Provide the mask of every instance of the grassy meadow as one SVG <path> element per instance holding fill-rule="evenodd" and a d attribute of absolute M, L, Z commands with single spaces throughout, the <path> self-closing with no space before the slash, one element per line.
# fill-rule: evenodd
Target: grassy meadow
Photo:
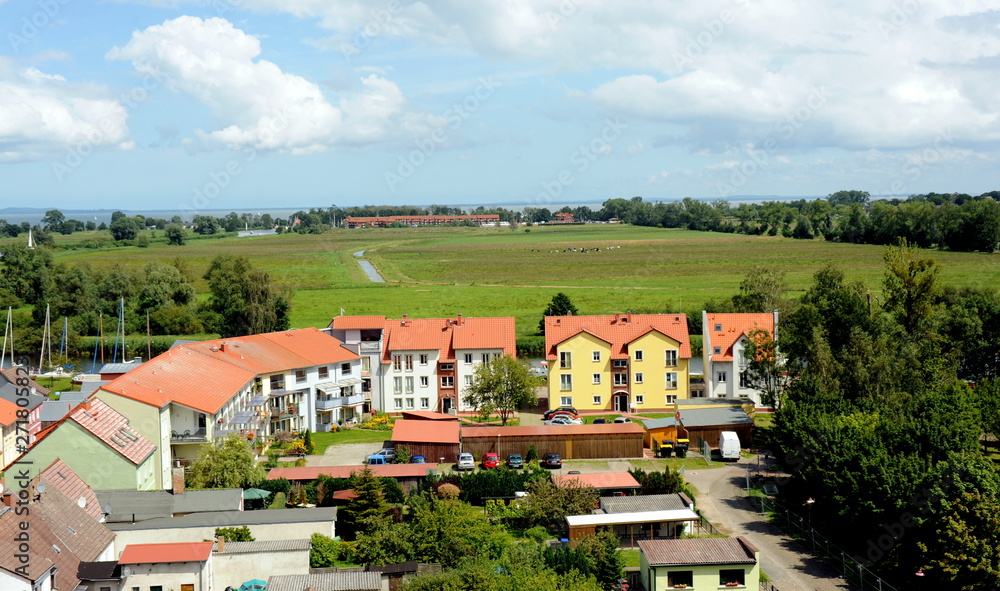
<path fill-rule="evenodd" d="M 518 228 L 425 228 L 333 230 L 321 235 L 294 234 L 248 238 L 191 236 L 184 246 L 167 246 L 162 231 L 155 232 L 150 247 L 84 248 L 83 243 L 102 233 L 85 232 L 55 238 L 65 249 L 55 251 L 56 262 L 69 265 L 88 264 L 96 268 L 118 265 L 141 266 L 152 259 L 168 263 L 180 257 L 199 292 L 208 290 L 202 277 L 212 258 L 220 254 L 244 254 L 278 283 L 294 289 L 292 323 L 294 327 L 323 326 L 343 308 L 347 314 L 385 314 L 393 318 L 405 313 L 415 317 L 515 315 L 520 336 L 534 333 L 542 310 L 557 291 L 565 291 L 584 315 L 630 310 L 637 313 L 697 312 L 706 300 L 730 297 L 752 265 L 777 266 L 783 270 L 794 296 L 810 286 L 813 274 L 828 263 L 838 264 L 850 279 L 862 280 L 877 296 L 881 289 L 884 247 L 767 237 L 600 224 L 577 226 Z M 995 286 L 1000 266 L 998 255 L 936 251 L 925 253 L 940 262 L 942 283 L 959 286 Z M 367 280 L 352 253 L 361 249 L 388 282 L 376 285 Z"/>

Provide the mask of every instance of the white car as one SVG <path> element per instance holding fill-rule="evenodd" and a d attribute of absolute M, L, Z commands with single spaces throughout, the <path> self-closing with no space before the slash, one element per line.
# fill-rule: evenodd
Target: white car
<path fill-rule="evenodd" d="M 564 416 L 558 416 L 545 422 L 546 425 L 580 425 L 584 424 L 582 419 L 577 418 L 573 418 L 568 416 L 562 415 Z"/>
<path fill-rule="evenodd" d="M 456 470 L 475 470 L 475 461 L 473 455 L 470 453 L 464 452 L 459 454 L 456 464 Z"/>

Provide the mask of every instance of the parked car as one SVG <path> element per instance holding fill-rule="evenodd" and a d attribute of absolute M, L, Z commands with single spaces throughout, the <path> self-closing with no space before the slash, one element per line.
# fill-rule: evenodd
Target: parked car
<path fill-rule="evenodd" d="M 370 465 L 383 465 L 391 463 L 383 456 L 375 454 L 366 457 L 365 464 Z"/>
<path fill-rule="evenodd" d="M 426 463 L 426 461 L 425 456 L 421 455 L 416 455 L 411 457 L 410 462 L 410 463 L 417 464 L 422 464 Z"/>
<path fill-rule="evenodd" d="M 584 424 L 582 420 L 578 418 L 574 418 L 566 416 L 557 416 L 543 423 L 547 425 L 579 425 Z"/>
<path fill-rule="evenodd" d="M 541 464 L 542 467 L 547 468 L 562 468 L 562 463 L 561 456 L 556 453 L 546 453 L 543 457 Z"/>
<path fill-rule="evenodd" d="M 595 418 L 592 423 L 593 424 L 605 424 L 608 422 L 606 418 L 601 417 L 599 418 Z"/>
<path fill-rule="evenodd" d="M 627 417 L 619 416 L 614 419 L 614 423 L 632 423 L 632 422 L 631 418 Z"/>
<path fill-rule="evenodd" d="M 490 452 L 484 455 L 482 461 L 482 465 L 484 469 L 492 468 L 496 468 L 500 466 L 500 459 L 498 454 Z"/>
<path fill-rule="evenodd" d="M 511 469 L 522 469 L 524 465 L 523 457 L 519 454 L 510 454 L 507 456 L 506 463 L 507 467 Z"/>
<path fill-rule="evenodd" d="M 721 431 L 719 441 L 719 449 L 721 457 L 725 460 L 739 460 L 741 455 L 741 444 L 737 433 L 733 431 Z"/>
<path fill-rule="evenodd" d="M 456 470 L 475 470 L 475 461 L 473 455 L 470 453 L 464 452 L 459 454 L 456 464 Z"/>
<path fill-rule="evenodd" d="M 568 406 L 560 406 L 559 408 L 547 410 L 543 415 L 543 418 L 547 420 L 556 414 L 561 413 L 566 413 L 570 414 L 574 416 L 578 416 L 578 412 L 574 407 Z"/>
<path fill-rule="evenodd" d="M 375 456 L 379 456 L 383 457 L 387 461 L 384 463 L 392 463 L 395 459 L 395 450 L 392 448 L 384 448 L 379 451 L 366 457 L 366 461 L 370 458 Z"/>

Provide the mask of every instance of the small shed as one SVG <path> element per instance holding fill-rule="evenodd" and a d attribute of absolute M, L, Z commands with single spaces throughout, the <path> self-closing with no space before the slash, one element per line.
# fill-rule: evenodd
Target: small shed
<path fill-rule="evenodd" d="M 607 424 L 491 427 L 463 426 L 461 430 L 462 450 L 473 454 L 478 461 L 486 452 L 498 453 L 502 458 L 513 452 L 526 456 L 532 444 L 540 456 L 546 453 L 557 453 L 564 459 L 643 458 L 643 428 L 635 423 L 613 423 Z"/>
<path fill-rule="evenodd" d="M 595 487 L 602 496 L 618 494 L 632 494 L 642 487 L 629 472 L 615 472 L 613 473 L 603 473 L 552 475 L 552 480 L 557 488 L 568 488 L 581 485 Z"/>
<path fill-rule="evenodd" d="M 657 449 L 660 442 L 664 440 L 677 441 L 677 421 L 676 417 L 666 417 L 668 418 L 649 419 L 640 421 L 645 431 L 644 436 L 644 446 L 651 449 Z"/>
<path fill-rule="evenodd" d="M 392 433 L 391 440 L 396 448 L 402 445 L 408 446 L 411 456 L 422 455 L 429 461 L 438 461 L 446 463 L 453 463 L 457 461 L 460 444 L 460 426 L 458 421 L 400 419 L 395 422 Z"/>
<path fill-rule="evenodd" d="M 635 547 L 638 540 L 673 538 L 679 538 L 689 524 L 700 522 L 700 516 L 690 509 L 676 509 L 627 513 L 575 515 L 567 516 L 566 521 L 568 527 L 570 544 L 575 547 L 576 543 L 585 536 L 594 534 L 600 530 L 610 530 L 617 534 L 623 545 L 627 542 L 629 547 Z"/>
<path fill-rule="evenodd" d="M 698 448 L 702 440 L 707 442 L 713 448 L 717 448 L 721 431 L 735 431 L 743 448 L 752 446 L 753 420 L 743 408 L 743 401 L 736 399 L 697 399 L 684 401 L 683 405 L 678 401 L 677 408 L 680 419 L 679 429 L 687 434 L 693 451 Z"/>

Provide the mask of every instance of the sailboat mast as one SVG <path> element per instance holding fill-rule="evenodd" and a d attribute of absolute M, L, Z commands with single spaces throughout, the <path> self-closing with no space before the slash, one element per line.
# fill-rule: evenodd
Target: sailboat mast
<path fill-rule="evenodd" d="M 44 372 L 44 364 L 46 349 L 46 342 L 49 341 L 49 361 L 51 364 L 51 352 L 50 317 L 50 307 L 47 303 L 46 309 L 45 324 L 44 324 L 38 368 L 39 373 Z"/>
<path fill-rule="evenodd" d="M 12 315 L 12 307 L 9 307 L 5 329 L 2 354 L 0 352 L 0 369 L 4 369 L 4 362 L 6 355 L 7 348 L 8 332 L 11 344 L 11 365 L 14 366 L 14 351 L 13 338 Z"/>

